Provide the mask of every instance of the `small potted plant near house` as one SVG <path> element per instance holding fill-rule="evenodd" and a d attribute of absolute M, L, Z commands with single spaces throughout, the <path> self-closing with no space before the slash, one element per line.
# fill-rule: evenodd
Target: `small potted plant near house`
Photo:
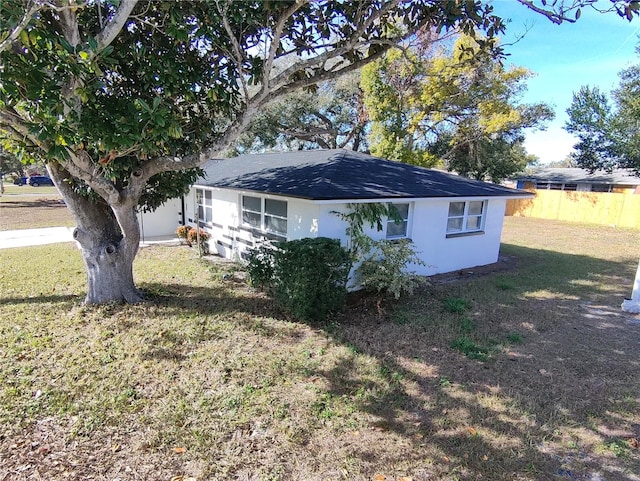
<path fill-rule="evenodd" d="M 187 234 L 187 244 L 191 246 L 193 245 L 197 245 L 199 250 L 200 255 L 208 254 L 208 241 L 210 237 L 210 234 L 203 230 L 199 228 L 191 228 Z"/>
<path fill-rule="evenodd" d="M 192 229 L 192 227 L 188 225 L 182 225 L 177 228 L 176 233 L 176 234 L 179 239 L 181 244 L 186 244 L 190 246 L 191 246 L 191 244 L 188 239 L 188 235 L 189 233 Z"/>

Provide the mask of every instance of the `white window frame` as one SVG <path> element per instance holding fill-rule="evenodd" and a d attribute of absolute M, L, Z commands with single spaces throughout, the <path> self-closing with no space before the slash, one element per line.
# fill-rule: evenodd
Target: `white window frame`
<path fill-rule="evenodd" d="M 446 230 L 447 237 L 453 237 L 461 235 L 476 234 L 483 233 L 485 225 L 488 205 L 488 200 L 484 199 L 479 199 L 477 200 L 453 201 L 449 203 Z M 464 208 L 462 214 L 451 215 L 451 208 L 453 204 L 464 204 Z M 470 207 L 476 203 L 482 203 L 481 214 L 470 213 Z M 462 221 L 460 229 L 452 229 L 449 222 L 453 219 L 459 219 Z M 469 227 L 469 219 L 479 219 L 478 227 Z"/>
<path fill-rule="evenodd" d="M 204 224 L 211 225 L 213 221 L 213 193 L 210 189 L 196 188 L 195 193 L 195 205 L 196 213 L 199 222 Z M 209 196 L 209 199 L 207 199 L 207 192 Z M 209 202 L 207 205 L 207 200 Z"/>
<path fill-rule="evenodd" d="M 385 233 L 386 239 L 391 240 L 399 239 L 408 238 L 409 236 L 410 221 L 413 207 L 411 202 L 403 202 L 401 203 L 395 203 L 389 204 L 397 207 L 405 205 L 407 206 L 406 217 L 403 218 L 401 222 L 405 223 L 405 229 L 404 234 L 396 235 L 389 235 L 389 226 L 394 225 L 400 223 L 390 218 L 387 219 Z"/>
<path fill-rule="evenodd" d="M 245 194 L 241 194 L 239 203 L 240 207 L 240 217 L 242 225 L 249 228 L 258 230 L 266 233 L 275 235 L 280 237 L 287 238 L 288 234 L 288 203 L 286 200 L 270 198 L 260 196 Z M 278 202 L 283 203 L 287 212 L 286 216 L 279 215 L 271 212 L 267 212 L 267 201 L 272 202 Z M 259 199 L 260 203 L 260 211 L 245 208 L 244 203 L 245 198 Z M 269 228 L 268 225 L 271 224 L 267 219 L 277 219 L 281 221 L 284 221 L 286 228 L 284 232 Z M 245 212 L 260 215 L 260 222 L 258 226 L 245 221 Z"/>

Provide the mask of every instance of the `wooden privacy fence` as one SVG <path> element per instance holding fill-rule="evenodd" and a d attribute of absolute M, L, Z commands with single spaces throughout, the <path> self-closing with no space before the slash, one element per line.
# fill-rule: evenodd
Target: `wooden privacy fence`
<path fill-rule="evenodd" d="M 640 195 L 635 195 L 631 193 L 605 193 L 547 190 L 536 190 L 534 199 L 516 199 L 507 201 L 506 216 L 519 216 L 608 225 L 627 228 L 640 229 Z"/>

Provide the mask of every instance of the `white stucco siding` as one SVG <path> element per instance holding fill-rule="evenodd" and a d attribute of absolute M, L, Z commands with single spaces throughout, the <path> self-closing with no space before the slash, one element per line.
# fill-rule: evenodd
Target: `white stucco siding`
<path fill-rule="evenodd" d="M 432 275 L 494 263 L 498 258 L 506 200 L 502 198 L 481 199 L 487 201 L 482 232 L 463 235 L 447 236 L 447 222 L 450 202 L 476 200 L 478 199 L 428 199 L 406 200 L 411 205 L 407 234 L 413 241 L 416 250 L 427 266 L 408 266 L 410 270 L 422 275 Z M 347 223 L 334 213 L 347 211 L 347 203 L 321 201 L 317 202 L 289 197 L 271 196 L 225 189 L 212 188 L 213 208 L 212 222 L 203 227 L 212 235 L 210 243 L 210 251 L 228 258 L 241 258 L 246 251 L 264 241 L 268 236 L 242 224 L 240 204 L 242 194 L 287 201 L 287 240 L 309 237 L 326 237 L 339 239 L 344 246 L 349 247 L 346 233 Z M 185 200 L 187 224 L 195 225 L 195 190 Z M 385 228 L 379 232 L 374 228 L 367 227 L 365 233 L 375 239 L 384 239 L 386 234 Z"/>
<path fill-rule="evenodd" d="M 312 238 L 318 237 L 319 221 L 319 215 L 320 211 L 319 206 L 310 201 L 301 199 L 289 198 L 283 198 L 287 203 L 287 213 L 288 217 L 287 224 L 287 236 L 288 240 L 294 240 L 311 237 Z"/>
<path fill-rule="evenodd" d="M 171 236 L 176 235 L 176 230 L 182 220 L 182 211 L 181 198 L 169 199 L 153 212 L 142 212 L 138 213 L 138 219 L 140 230 L 142 240 L 153 238 Z"/>
<path fill-rule="evenodd" d="M 506 200 L 499 198 L 492 198 L 487 201 L 487 207 L 483 232 L 456 236 L 447 236 L 447 223 L 450 200 L 424 200 L 415 202 L 413 221 L 410 227 L 410 236 L 414 242 L 417 251 L 428 266 L 413 266 L 412 270 L 424 275 L 430 275 L 460 270 L 493 263 L 498 260 L 501 234 L 506 204 Z"/>

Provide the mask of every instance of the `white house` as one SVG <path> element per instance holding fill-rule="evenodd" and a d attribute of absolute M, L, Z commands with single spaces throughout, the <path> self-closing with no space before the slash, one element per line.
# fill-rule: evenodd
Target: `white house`
<path fill-rule="evenodd" d="M 197 218 L 201 227 L 211 234 L 210 251 L 231 259 L 245 257 L 248 250 L 266 240 L 289 240 L 320 236 L 339 239 L 346 247 L 348 240 L 345 232 L 347 225 L 334 212 L 349 212 L 348 204 L 378 202 L 393 203 L 405 220 L 401 223 L 385 220 L 384 229 L 379 232 L 373 229 L 367 233 L 374 239 L 410 238 L 426 265 L 413 268 L 418 274 L 429 275 L 494 263 L 498 260 L 501 233 L 507 199 L 531 196 L 530 193 L 460 177 L 447 173 L 386 160 L 347 150 L 316 150 L 241 156 L 235 158 L 210 161 L 203 167 L 207 176 L 198 180 L 184 201 L 184 212 L 173 218 L 183 217 L 187 224 L 195 226 Z"/>

